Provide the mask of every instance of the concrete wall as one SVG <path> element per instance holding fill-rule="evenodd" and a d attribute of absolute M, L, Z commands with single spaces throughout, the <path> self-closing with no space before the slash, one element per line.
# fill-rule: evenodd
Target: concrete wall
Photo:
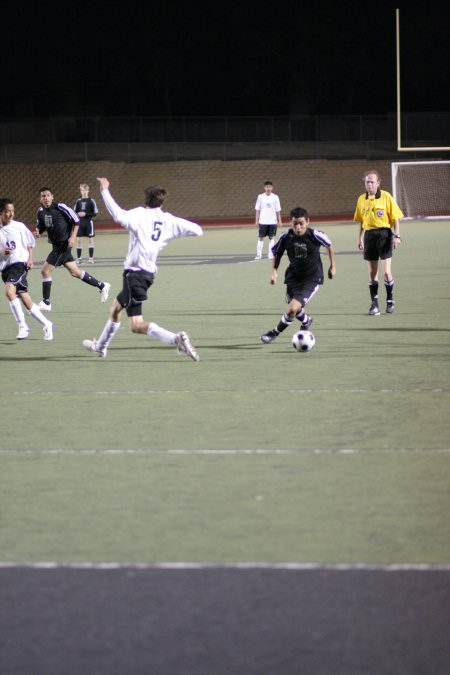
<path fill-rule="evenodd" d="M 274 184 L 274 190 L 280 197 L 284 220 L 292 208 L 299 205 L 307 208 L 311 216 L 341 215 L 345 217 L 353 214 L 357 196 L 363 191 L 362 175 L 367 169 L 374 168 L 381 172 L 383 187 L 391 192 L 390 160 L 369 163 L 363 160 L 261 160 L 227 161 L 207 160 L 152 163 L 88 162 L 0 165 L 0 196 L 8 196 L 15 202 L 17 219 L 34 226 L 36 211 L 39 205 L 39 187 L 51 186 L 57 200 L 73 205 L 79 194 L 78 189 L 80 182 L 87 182 L 91 187 L 91 196 L 95 198 L 99 207 L 98 224 L 111 221 L 100 198 L 96 176 L 107 176 L 111 183 L 111 191 L 120 205 L 127 209 L 143 204 L 143 191 L 149 184 L 163 185 L 170 193 L 165 205 L 166 210 L 189 219 L 197 220 L 246 217 L 253 218 L 256 195 L 263 190 L 263 182 L 270 179 Z"/>

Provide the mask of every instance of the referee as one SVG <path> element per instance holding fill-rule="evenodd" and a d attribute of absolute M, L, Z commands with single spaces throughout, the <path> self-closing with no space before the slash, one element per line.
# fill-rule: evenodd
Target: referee
<path fill-rule="evenodd" d="M 366 172 L 363 179 L 366 191 L 358 197 L 353 220 L 360 223 L 358 243 L 358 248 L 363 251 L 364 259 L 368 262 L 369 284 L 371 303 L 368 314 L 372 316 L 380 315 L 378 292 L 379 285 L 378 278 L 378 261 L 381 260 L 385 288 L 387 298 L 386 313 L 394 313 L 394 300 L 393 296 L 394 282 L 391 270 L 392 251 L 401 243 L 399 228 L 399 221 L 404 215 L 390 193 L 380 189 L 380 176 L 378 172 L 372 169 Z"/>

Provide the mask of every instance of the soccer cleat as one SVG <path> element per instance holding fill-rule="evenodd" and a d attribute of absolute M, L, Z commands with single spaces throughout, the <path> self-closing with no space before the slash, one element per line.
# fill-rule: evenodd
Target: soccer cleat
<path fill-rule="evenodd" d="M 376 316 L 380 315 L 380 312 L 379 307 L 377 303 L 373 302 L 370 308 L 369 309 L 368 314 L 372 316 Z"/>
<path fill-rule="evenodd" d="M 177 346 L 177 350 L 178 354 L 184 353 L 186 354 L 195 361 L 199 361 L 200 358 L 194 347 L 191 345 L 189 337 L 183 330 L 175 335 L 175 343 Z"/>
<path fill-rule="evenodd" d="M 94 259 L 91 257 L 89 257 L 88 261 L 90 264 L 94 264 Z"/>
<path fill-rule="evenodd" d="M 260 255 L 256 255 L 254 259 L 254 260 L 258 260 L 262 259 L 262 256 Z"/>
<path fill-rule="evenodd" d="M 89 351 L 95 354 L 99 357 L 106 357 L 107 353 L 107 348 L 99 349 L 97 345 L 97 343 L 95 339 L 91 340 L 83 340 L 83 346 Z"/>
<path fill-rule="evenodd" d="M 43 301 L 40 301 L 38 305 L 39 309 L 42 311 L 51 311 L 52 308 L 51 303 L 47 303 Z"/>
<path fill-rule="evenodd" d="M 314 320 L 312 316 L 310 315 L 308 315 L 308 317 L 305 321 L 301 323 L 301 330 L 309 330 L 309 329 L 312 324 Z"/>
<path fill-rule="evenodd" d="M 101 302 L 106 302 L 108 298 L 111 285 L 110 283 L 106 282 L 104 282 L 104 286 L 101 290 Z"/>
<path fill-rule="evenodd" d="M 19 330 L 17 335 L 16 338 L 18 340 L 23 340 L 28 338 L 30 331 L 29 327 L 25 325 L 23 326 L 19 326 Z"/>
<path fill-rule="evenodd" d="M 386 313 L 393 313 L 394 311 L 394 301 L 388 301 L 386 307 Z"/>
<path fill-rule="evenodd" d="M 278 337 L 279 333 L 275 330 L 271 330 L 267 332 L 267 333 L 260 336 L 260 340 L 265 344 L 268 344 L 272 342 Z"/>
<path fill-rule="evenodd" d="M 79 264 L 81 264 L 82 260 L 82 258 L 80 257 L 76 259 L 76 263 Z"/>
<path fill-rule="evenodd" d="M 43 326 L 44 335 L 44 339 L 45 341 L 49 341 L 53 340 L 53 323 L 49 322 L 48 325 Z"/>

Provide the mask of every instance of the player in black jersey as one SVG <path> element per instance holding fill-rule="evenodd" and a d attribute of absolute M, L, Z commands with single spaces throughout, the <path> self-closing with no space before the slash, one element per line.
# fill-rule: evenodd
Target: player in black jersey
<path fill-rule="evenodd" d="M 40 237 L 43 232 L 47 230 L 48 238 L 52 245 L 52 250 L 48 256 L 41 270 L 43 299 L 39 304 L 40 309 L 44 311 L 51 311 L 50 295 L 52 280 L 51 275 L 55 267 L 64 266 L 73 277 L 78 278 L 89 285 L 99 289 L 102 303 L 108 299 L 110 286 L 108 282 L 99 281 L 88 273 L 79 269 L 71 252 L 72 247 L 76 241 L 79 219 L 78 215 L 67 204 L 55 202 L 52 190 L 47 187 L 42 187 L 39 192 L 41 205 L 37 213 L 35 236 Z"/>
<path fill-rule="evenodd" d="M 274 256 L 270 284 L 275 284 L 278 277 L 278 268 L 284 253 L 288 256 L 290 263 L 285 272 L 285 283 L 287 287 L 287 295 L 288 307 L 275 328 L 260 336 L 261 341 L 266 344 L 273 342 L 278 336 L 282 332 L 293 323 L 295 318 L 299 320 L 303 330 L 308 330 L 313 321 L 313 317 L 306 314 L 305 307 L 318 290 L 323 281 L 323 270 L 319 247 L 323 246 L 327 249 L 330 265 L 328 271 L 328 276 L 331 280 L 336 273 L 334 252 L 329 238 L 324 232 L 309 227 L 309 217 L 305 208 L 297 207 L 290 212 L 291 222 L 291 228 L 286 232 L 282 234 L 272 249 Z"/>
<path fill-rule="evenodd" d="M 94 199 L 89 196 L 89 184 L 83 183 L 79 185 L 81 196 L 77 200 L 74 206 L 74 210 L 80 218 L 79 226 L 77 234 L 77 264 L 82 263 L 82 237 L 88 237 L 88 262 L 94 264 L 94 245 L 95 229 L 93 219 L 98 213 L 97 205 Z"/>

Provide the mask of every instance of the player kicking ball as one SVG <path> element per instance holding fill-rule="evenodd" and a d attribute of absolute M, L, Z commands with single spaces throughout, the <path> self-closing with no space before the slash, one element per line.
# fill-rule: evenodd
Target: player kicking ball
<path fill-rule="evenodd" d="M 161 209 L 168 192 L 160 186 L 150 186 L 145 191 L 145 206 L 140 206 L 130 210 L 123 210 L 115 201 L 109 191 L 109 180 L 100 176 L 99 181 L 101 193 L 106 208 L 114 220 L 129 232 L 129 240 L 128 251 L 124 262 L 123 287 L 112 303 L 110 315 L 98 339 L 83 340 L 83 346 L 98 357 L 106 357 L 109 346 L 121 324 L 121 316 L 124 308 L 129 319 L 130 330 L 134 333 L 142 334 L 168 344 L 176 346 L 178 353 L 185 354 L 195 361 L 199 361 L 199 356 L 185 331 L 174 333 L 151 321 L 144 320 L 142 313 L 142 303 L 147 300 L 147 293 L 154 280 L 157 270 L 156 260 L 159 253 L 171 239 L 188 236 L 201 236 L 204 232 L 199 225 L 165 212 Z"/>

